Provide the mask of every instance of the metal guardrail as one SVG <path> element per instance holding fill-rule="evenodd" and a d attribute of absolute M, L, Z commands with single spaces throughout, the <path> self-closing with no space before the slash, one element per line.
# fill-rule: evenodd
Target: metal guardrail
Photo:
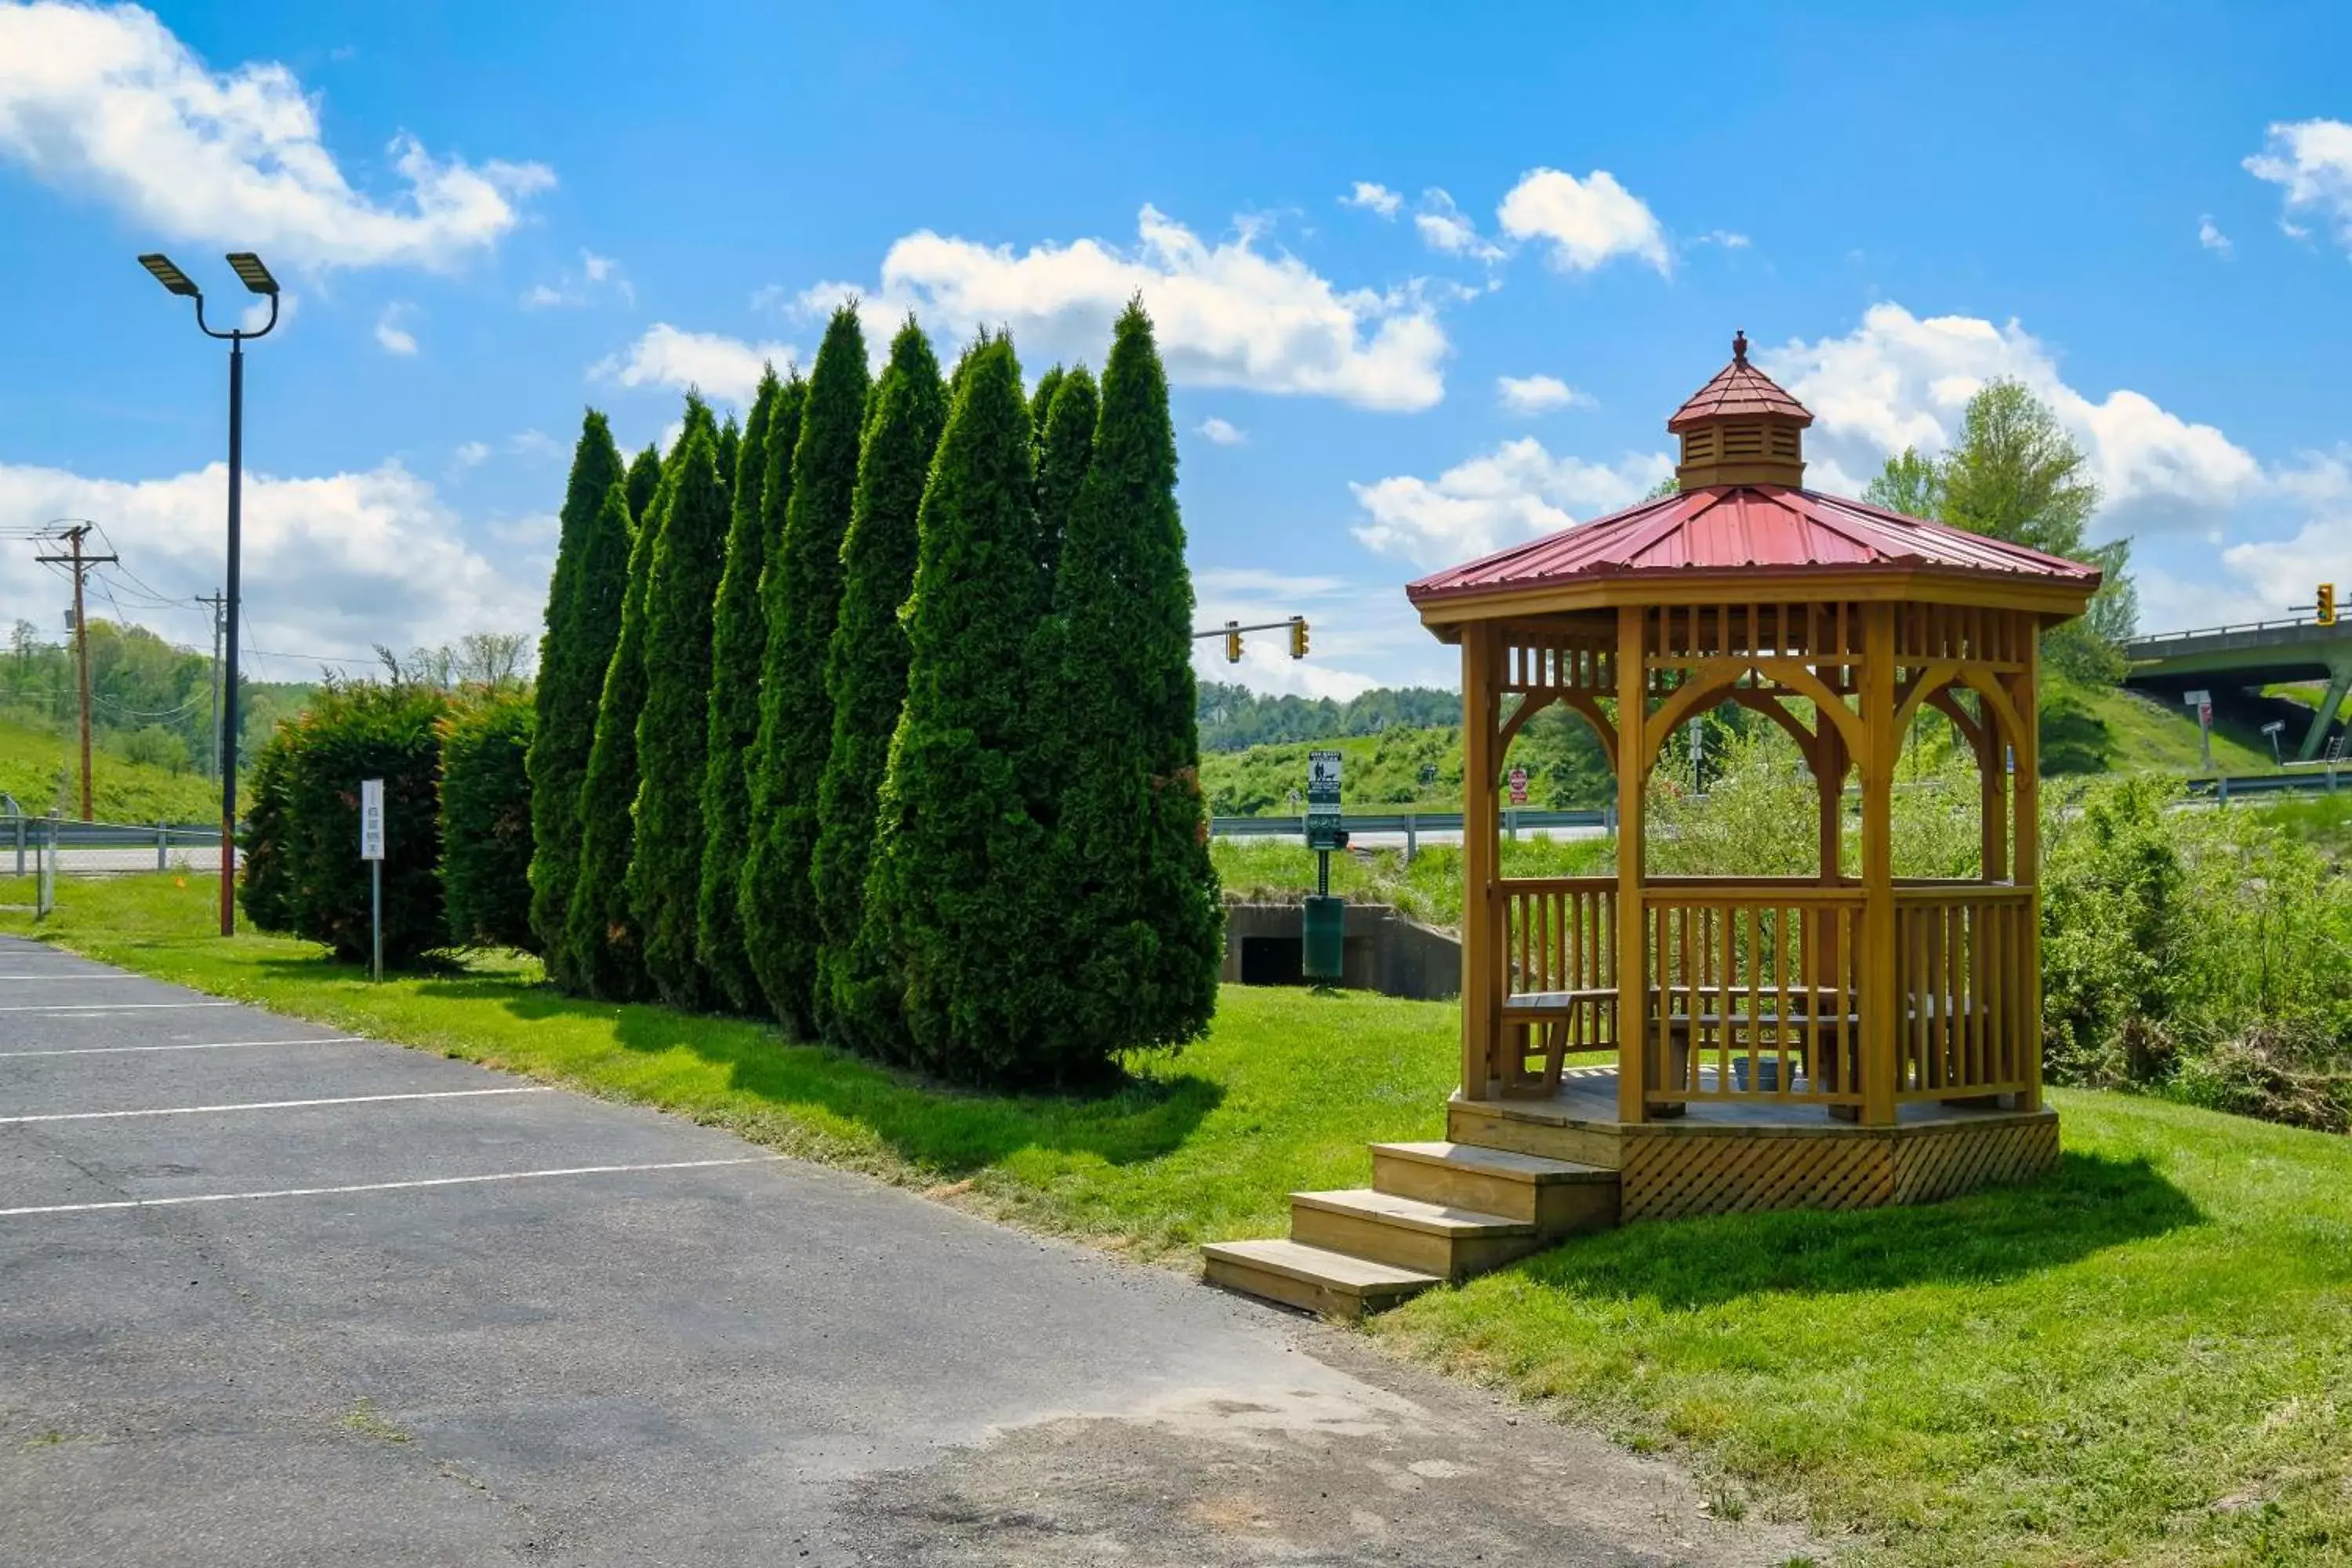
<path fill-rule="evenodd" d="M 0 815 L 0 868 L 19 876 L 31 875 L 41 863 L 61 873 L 164 870 L 177 864 L 192 864 L 204 854 L 216 858 L 220 841 L 217 825 L 89 823 L 57 817 Z"/>
<path fill-rule="evenodd" d="M 1424 833 L 1459 833 L 1465 825 L 1461 812 L 1343 813 L 1340 826 L 1350 834 L 1402 834 L 1410 843 Z M 1607 827 L 1613 814 L 1601 809 L 1556 810 L 1505 807 L 1501 813 L 1505 831 Z M 1303 816 L 1212 816 L 1211 832 L 1214 837 L 1303 837 L 1306 830 Z"/>
<path fill-rule="evenodd" d="M 2216 637 L 2311 629 L 2326 629 L 2314 616 L 2297 616 L 2291 619 L 2232 624 L 2179 631 L 2142 635 L 2122 639 L 2120 646 L 2127 655 L 2194 640 Z"/>
<path fill-rule="evenodd" d="M 2185 791 L 2190 799 L 2210 799 L 2221 804 L 2238 796 L 2295 794 L 2334 794 L 2337 792 L 2336 769 L 2331 767 L 2324 770 L 2293 773 L 2222 776 L 2208 779 L 2189 779 Z"/>

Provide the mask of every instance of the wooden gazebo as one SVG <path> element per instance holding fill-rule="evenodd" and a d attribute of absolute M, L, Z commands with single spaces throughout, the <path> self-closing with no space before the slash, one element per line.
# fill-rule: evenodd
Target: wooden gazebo
<path fill-rule="evenodd" d="M 2041 1100 L 2036 708 L 2039 634 L 2083 610 L 2100 576 L 2089 566 L 1801 488 L 1806 408 L 1749 363 L 1740 336 L 1730 363 L 1668 422 L 1680 445 L 1679 491 L 1413 583 L 1407 591 L 1427 627 L 1462 650 L 1465 805 L 1462 1079 L 1444 1143 L 1376 1146 L 1373 1190 L 1295 1195 L 1293 1241 L 1212 1248 L 1211 1277 L 1263 1295 L 1345 1312 L 1420 1287 L 1363 1275 L 1362 1267 L 1430 1279 L 1473 1270 L 1582 1225 L 1763 1207 L 1921 1202 L 2054 1164 L 2058 1130 Z M 1819 786 L 1820 869 L 1812 877 L 1654 876 L 1645 866 L 1643 804 L 1662 744 L 1681 722 L 1729 702 L 1753 710 L 1791 736 Z M 1616 773 L 1618 816 L 1614 876 L 1525 879 L 1500 874 L 1498 789 L 1509 742 L 1534 714 L 1557 703 L 1591 723 Z M 1981 781 L 1981 872 L 1966 882 L 1898 879 L 1892 859 L 1893 795 L 1902 740 L 1927 707 L 1946 716 L 1973 751 Z M 1848 779 L 1860 793 L 1857 872 L 1843 868 Z M 1612 1065 L 1567 1065 L 1598 1052 Z"/>

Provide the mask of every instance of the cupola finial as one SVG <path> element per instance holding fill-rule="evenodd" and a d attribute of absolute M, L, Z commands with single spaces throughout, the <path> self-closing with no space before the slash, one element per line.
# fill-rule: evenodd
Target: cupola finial
<path fill-rule="evenodd" d="M 1737 329 L 1732 347 L 1734 363 L 1744 365 L 1747 362 L 1748 343 L 1743 329 Z"/>

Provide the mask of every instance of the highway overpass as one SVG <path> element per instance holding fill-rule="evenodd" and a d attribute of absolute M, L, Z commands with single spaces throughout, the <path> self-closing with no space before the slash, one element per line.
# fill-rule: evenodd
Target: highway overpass
<path fill-rule="evenodd" d="M 2122 645 L 2129 666 L 2127 686 L 2172 696 L 2198 688 L 2244 689 L 2285 682 L 2326 680 L 2327 691 L 2298 748 L 2298 757 L 2307 761 L 2318 755 L 2336 715 L 2352 688 L 2352 623 L 2321 624 L 2305 616 L 2135 637 Z"/>

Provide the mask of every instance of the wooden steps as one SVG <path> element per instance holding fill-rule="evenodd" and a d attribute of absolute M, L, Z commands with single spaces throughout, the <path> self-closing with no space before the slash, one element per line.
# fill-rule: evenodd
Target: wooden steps
<path fill-rule="evenodd" d="M 1325 1316 L 1352 1319 L 1391 1307 L 1442 1281 L 1437 1277 L 1306 1246 L 1286 1238 L 1208 1244 L 1203 1248 L 1206 1279 L 1213 1284 Z"/>
<path fill-rule="evenodd" d="M 1493 1269 L 1575 1234 L 1614 1226 L 1618 1213 L 1618 1175 L 1613 1170 L 1468 1143 L 1436 1142 L 1371 1144 L 1374 1182 L 1370 1189 L 1293 1193 L 1291 1238 L 1213 1244 L 1204 1247 L 1204 1274 L 1209 1283 L 1325 1315 L 1349 1318 L 1386 1309 L 1432 1286 Z"/>

